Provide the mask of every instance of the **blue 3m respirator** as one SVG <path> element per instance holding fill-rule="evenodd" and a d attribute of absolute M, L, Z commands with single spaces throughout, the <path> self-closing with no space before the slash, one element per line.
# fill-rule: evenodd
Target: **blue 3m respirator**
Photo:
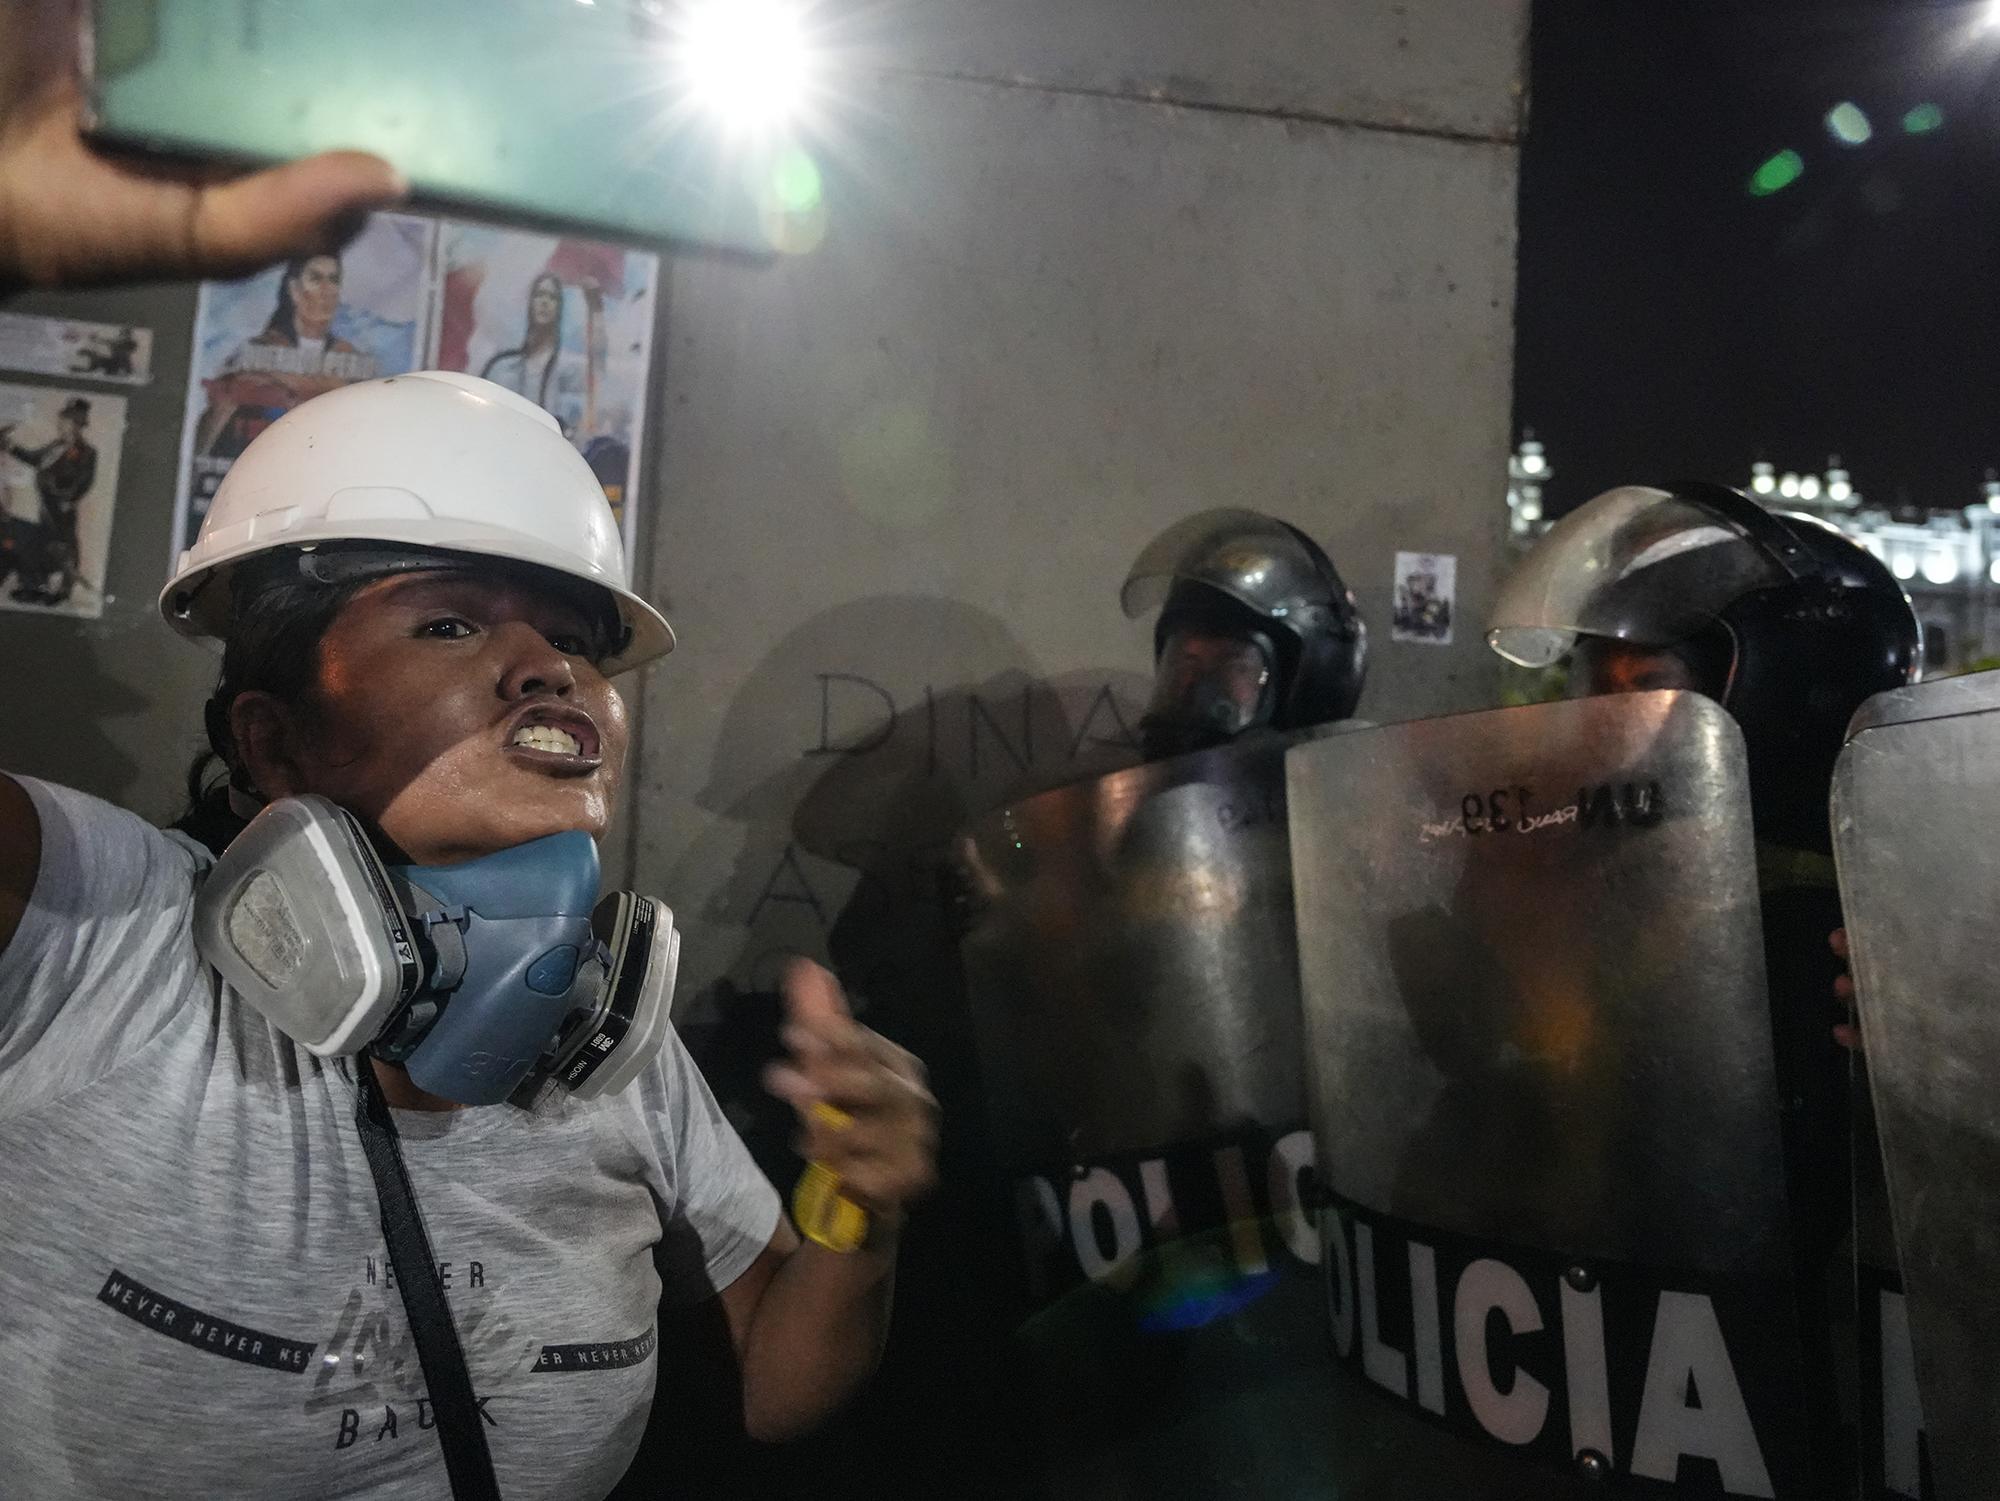
<path fill-rule="evenodd" d="M 279 1029 L 319 1057 L 371 1052 L 405 1067 L 415 1085 L 466 1105 L 538 1102 L 558 1089 L 585 1101 L 623 1088 L 656 1056 L 666 1037 L 680 940 L 668 908 L 628 891 L 598 897 L 600 874 L 595 842 L 581 831 L 556 834 L 452 867 L 389 866 L 379 858 L 357 819 L 326 799 L 305 795 L 270 803 L 232 842 L 203 881 L 195 901 L 195 941 L 204 958 Z"/>

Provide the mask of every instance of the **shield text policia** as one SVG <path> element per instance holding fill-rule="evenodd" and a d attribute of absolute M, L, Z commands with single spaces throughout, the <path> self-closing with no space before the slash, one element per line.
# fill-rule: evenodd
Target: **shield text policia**
<path fill-rule="evenodd" d="M 1314 1441 L 1330 1384 L 1315 1264 L 1320 1250 L 1300 1195 L 1312 1148 L 1305 1124 L 1290 861 L 1282 777 L 1285 740 L 1274 736 L 1136 768 L 1022 800 L 975 823 L 958 851 L 973 908 L 963 955 L 994 1147 L 1018 1205 L 1032 1311 L 1020 1336 L 1029 1351 L 1052 1485 L 1059 1496 L 1302 1497 L 1331 1494 L 1327 1446 Z"/>
<path fill-rule="evenodd" d="M 1383 1495 L 1566 1495 L 1579 1480 L 1634 1494 L 1787 1496 L 1824 1494 L 1826 1361 L 1808 1360 L 1785 1174 L 1746 773 L 1739 731 L 1718 704 L 1688 693 L 1642 693 L 1419 721 L 1295 748 L 1288 767 L 1312 1122 L 1331 1205 L 1320 1220 L 1333 1345 L 1379 1406 L 1426 1420 L 1404 1430 L 1412 1473 Z"/>

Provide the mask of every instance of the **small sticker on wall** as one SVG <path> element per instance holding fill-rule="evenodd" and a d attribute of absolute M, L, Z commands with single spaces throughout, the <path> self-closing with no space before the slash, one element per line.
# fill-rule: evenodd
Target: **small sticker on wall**
<path fill-rule="evenodd" d="M 1391 637 L 1395 641 L 1447 646 L 1452 642 L 1455 605 L 1456 555 L 1398 552 L 1395 561 L 1394 606 Z"/>
<path fill-rule="evenodd" d="M 152 330 L 145 328 L 0 311 L 0 368 L 53 376 L 69 376 L 125 384 L 143 384 L 151 380 Z"/>
<path fill-rule="evenodd" d="M 52 388 L 0 384 L 0 610 L 21 610 L 95 618 L 103 614 L 105 577 L 126 410 L 124 397 Z"/>

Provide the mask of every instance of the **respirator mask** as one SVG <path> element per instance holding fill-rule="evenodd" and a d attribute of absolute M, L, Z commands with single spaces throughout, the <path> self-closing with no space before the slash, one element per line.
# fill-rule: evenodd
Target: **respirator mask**
<path fill-rule="evenodd" d="M 1156 668 L 1155 690 L 1141 720 L 1142 749 L 1150 760 L 1228 743 L 1248 731 L 1269 724 L 1274 706 L 1274 649 L 1263 633 L 1237 632 L 1222 634 L 1196 626 L 1173 626 L 1162 637 Z"/>
<path fill-rule="evenodd" d="M 582 831 L 560 833 L 452 867 L 390 866 L 379 857 L 357 819 L 323 797 L 303 796 L 277 800 L 260 811 L 209 870 L 195 898 L 195 937 L 202 958 L 274 1025 L 317 1057 L 371 1053 L 403 1066 L 417 1087 L 460 1104 L 537 1104 L 559 1090 L 584 1101 L 622 1089 L 656 1056 L 666 1036 L 680 942 L 668 908 L 630 891 L 598 896 L 600 874 L 595 842 Z"/>

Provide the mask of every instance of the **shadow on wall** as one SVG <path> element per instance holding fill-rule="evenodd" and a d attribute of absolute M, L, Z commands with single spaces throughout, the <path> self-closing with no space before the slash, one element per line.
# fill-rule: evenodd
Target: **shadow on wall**
<path fill-rule="evenodd" d="M 757 1496 L 1033 1495 L 1005 1342 L 1021 1307 L 1012 1210 L 987 1159 L 985 1121 L 958 951 L 959 919 L 948 873 L 951 842 L 970 820 L 1007 800 L 1137 762 L 1137 710 L 1149 683 L 1135 672 L 1039 676 L 1023 647 L 998 617 L 955 601 L 923 596 L 884 596 L 849 603 L 819 615 L 779 642 L 731 701 L 700 803 L 727 821 L 715 840 L 693 850 L 676 886 L 719 858 L 721 841 L 742 841 L 705 917 L 743 935 L 736 964 L 697 1004 L 683 1035 L 760 1163 L 786 1193 L 798 1172 L 790 1110 L 763 1092 L 760 1072 L 780 1052 L 777 976 L 790 953 L 826 957 L 868 1024 L 923 1058 L 944 1114 L 939 1192 L 906 1227 L 890 1352 L 881 1375 L 850 1413 L 809 1444 L 749 1461 Z M 805 722 L 816 732 L 780 770 L 769 772 L 772 726 Z"/>
<path fill-rule="evenodd" d="M 923 596 L 882 596 L 845 604 L 812 619 L 778 643 L 732 699 L 699 803 L 726 820 L 714 837 L 691 850 L 678 885 L 726 857 L 731 862 L 703 917 L 741 935 L 737 959 L 694 1010 L 704 1024 L 688 1030 L 711 1044 L 712 1081 L 739 1121 L 764 1110 L 757 1072 L 775 1049 L 777 980 L 785 958 L 798 952 L 828 959 L 868 1023 L 916 1051 L 946 1083 L 970 1045 L 961 1018 L 944 1005 L 960 988 L 947 855 L 952 839 L 970 819 L 1007 799 L 1137 760 L 1134 676 L 1099 673 L 1044 680 L 1003 621 L 959 602 Z M 813 731 L 778 772 L 769 772 L 771 726 L 806 723 Z M 984 673 L 976 684 L 949 681 L 970 667 Z"/>
<path fill-rule="evenodd" d="M 724 820 L 712 836 L 695 844 L 669 878 L 672 889 L 714 886 L 703 918 L 743 935 L 723 993 L 771 988 L 785 954 L 830 955 L 829 938 L 847 907 L 872 903 L 936 908 L 944 851 L 967 820 L 1008 799 L 1137 761 L 1136 708 L 1147 685 L 1136 673 L 1081 673 L 1045 679 L 1001 619 L 959 602 L 924 596 L 882 596 L 845 604 L 813 618 L 778 643 L 731 700 L 698 803 Z M 773 726 L 801 727 L 774 773 Z M 865 972 L 842 973 L 864 1006 L 871 1000 Z M 714 994 L 698 998 L 695 1013 L 712 1020 Z M 730 873 L 717 885 L 709 874 L 720 865 Z"/>
<path fill-rule="evenodd" d="M 94 639 L 70 619 L 42 619 L 10 612 L 0 615 L 0 637 L 13 678 L 12 691 L 0 698 L 0 770 L 59 783 L 129 807 L 133 792 L 143 770 L 104 729 L 106 722 L 145 713 L 152 702 L 99 663 L 107 642 Z M 26 691 L 48 665 L 60 662 L 60 681 L 41 680 L 31 693 Z M 46 712 L 48 698 L 59 696 L 64 706 L 60 719 Z"/>
<path fill-rule="evenodd" d="M 1089 674 L 1043 679 L 1003 621 L 959 602 L 922 596 L 883 596 L 845 604 L 810 620 L 778 644 L 731 701 L 700 803 L 728 821 L 716 838 L 742 841 L 704 917 L 743 936 L 727 977 L 696 1003 L 714 1084 L 739 1125 L 767 1114 L 786 1142 L 790 1124 L 767 1108 L 756 1074 L 776 1049 L 778 975 L 786 958 L 799 952 L 828 960 L 868 1023 L 922 1056 L 943 1089 L 970 1075 L 970 1036 L 964 1023 L 949 849 L 969 820 L 1009 799 L 1137 761 L 1135 700 L 1144 683 L 1130 674 Z M 781 770 L 767 773 L 771 725 L 801 722 L 804 703 L 815 734 Z M 715 861 L 717 850 L 696 847 L 689 876 Z M 928 680 L 888 679 L 914 659 Z M 976 684 L 945 681 L 971 665 L 985 674 Z"/>

